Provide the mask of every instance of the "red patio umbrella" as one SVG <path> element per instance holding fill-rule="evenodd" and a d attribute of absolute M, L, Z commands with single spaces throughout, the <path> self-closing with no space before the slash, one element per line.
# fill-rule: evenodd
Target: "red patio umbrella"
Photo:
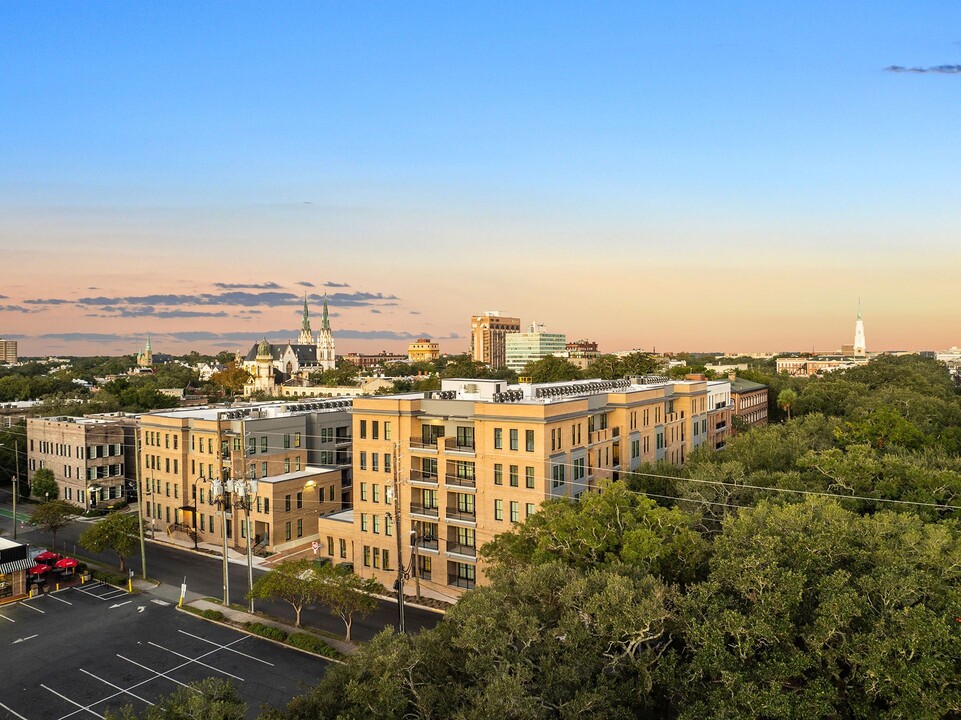
<path fill-rule="evenodd" d="M 77 567 L 79 561 L 73 558 L 66 557 L 57 561 L 54 566 L 55 568 L 64 569 L 71 569 Z"/>
<path fill-rule="evenodd" d="M 39 564 L 30 568 L 28 572 L 32 575 L 38 575 L 46 573 L 51 570 L 50 566 L 41 564 Z"/>
<path fill-rule="evenodd" d="M 35 557 L 36 562 L 45 564 L 52 563 L 56 561 L 61 559 L 63 556 L 57 553 L 49 551 L 44 551 Z"/>

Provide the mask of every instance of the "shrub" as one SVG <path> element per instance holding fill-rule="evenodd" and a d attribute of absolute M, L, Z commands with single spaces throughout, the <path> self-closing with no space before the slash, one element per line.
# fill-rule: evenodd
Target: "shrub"
<path fill-rule="evenodd" d="M 201 616 L 207 619 L 221 622 L 225 620 L 225 616 L 221 611 L 212 609 L 206 609 L 201 612 Z"/>
<path fill-rule="evenodd" d="M 307 633 L 293 633 L 288 636 L 287 643 L 297 648 L 328 657 L 336 657 L 340 655 L 322 640 L 314 635 Z"/>
<path fill-rule="evenodd" d="M 263 637 L 281 642 L 285 642 L 288 636 L 286 632 L 278 628 L 257 622 L 248 622 L 244 624 L 244 628 L 250 632 Z"/>
<path fill-rule="evenodd" d="M 100 580 L 106 583 L 117 586 L 126 586 L 127 582 L 127 577 L 111 572 L 99 570 L 95 570 L 91 573 L 95 579 Z"/>

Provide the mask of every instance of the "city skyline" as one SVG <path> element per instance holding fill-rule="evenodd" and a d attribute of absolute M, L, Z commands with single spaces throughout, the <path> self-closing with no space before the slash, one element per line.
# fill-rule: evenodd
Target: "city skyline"
<path fill-rule="evenodd" d="M 961 150 L 949 140 L 959 108 L 960 8 L 945 2 L 848 9 L 825 3 L 785 8 L 647 7 L 617 3 L 598 7 L 492 4 L 450 12 L 440 3 L 401 8 L 303 4 L 243 7 L 189 4 L 48 6 L 22 3 L 0 5 L 0 22 L 18 30 L 0 51 L 5 72 L 0 120 L 0 337 L 19 340 L 21 355 L 135 353 L 149 330 L 157 352 L 243 350 L 258 338 L 296 339 L 304 289 L 316 311 L 327 290 L 339 352 L 399 350 L 415 337 L 432 337 L 445 353 L 468 350 L 471 315 L 494 309 L 600 345 L 600 350 L 830 350 L 851 342 L 858 296 L 862 298 L 869 349 L 937 350 L 957 345 L 959 218 L 951 194 Z"/>

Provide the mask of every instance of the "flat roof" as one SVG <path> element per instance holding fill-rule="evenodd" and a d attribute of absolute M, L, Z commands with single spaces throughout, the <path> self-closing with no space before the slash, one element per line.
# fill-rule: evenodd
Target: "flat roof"
<path fill-rule="evenodd" d="M 354 509 L 348 509 L 326 515 L 320 516 L 320 520 L 330 520 L 347 523 L 353 523 L 354 519 Z"/>
<path fill-rule="evenodd" d="M 258 478 L 258 483 L 279 483 L 297 480 L 303 480 L 305 481 L 318 476 L 336 472 L 341 472 L 339 468 L 324 466 L 311 466 L 307 465 L 303 470 L 286 473 L 279 475 Z"/>
<path fill-rule="evenodd" d="M 74 424 L 79 425 L 116 424 L 115 419 L 111 419 L 69 416 L 47 416 L 45 417 L 31 418 L 31 420 L 40 420 L 48 422 L 57 422 Z"/>
<path fill-rule="evenodd" d="M 226 405 L 217 405 L 171 409 L 142 414 L 142 418 L 156 417 L 209 420 L 250 420 L 286 417 L 311 413 L 345 411 L 351 407 L 353 398 L 348 396 L 336 396 L 321 398 L 293 398 L 287 401 L 272 401 Z"/>

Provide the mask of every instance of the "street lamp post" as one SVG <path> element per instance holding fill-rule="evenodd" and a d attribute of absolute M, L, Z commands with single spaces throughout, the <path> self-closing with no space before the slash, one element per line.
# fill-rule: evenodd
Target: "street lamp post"
<path fill-rule="evenodd" d="M 227 533 L 227 512 L 229 508 L 229 494 L 232 488 L 232 483 L 229 477 L 222 481 L 218 479 L 212 480 L 210 491 L 218 508 L 221 513 L 222 517 L 223 557 L 223 578 L 224 606 L 229 608 L 229 585 Z"/>
<path fill-rule="evenodd" d="M 19 491 L 19 447 L 18 440 L 14 439 L 15 461 L 15 474 L 12 479 L 12 489 L 13 517 L 13 539 L 16 540 L 17 536 L 17 527 L 18 523 L 17 514 L 17 502 Z"/>

